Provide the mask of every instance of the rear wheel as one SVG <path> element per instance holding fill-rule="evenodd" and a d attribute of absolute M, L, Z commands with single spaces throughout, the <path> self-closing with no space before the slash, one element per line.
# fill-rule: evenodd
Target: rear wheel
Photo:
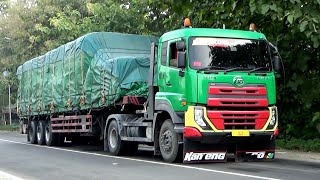
<path fill-rule="evenodd" d="M 23 129 L 22 127 L 23 133 L 21 134 L 27 134 L 27 125 L 25 124 L 23 124 Z"/>
<path fill-rule="evenodd" d="M 45 141 L 48 146 L 53 146 L 57 145 L 59 140 L 58 138 L 58 134 L 54 133 L 52 133 L 52 130 L 51 121 L 49 121 L 46 123 L 45 130 Z"/>
<path fill-rule="evenodd" d="M 37 127 L 38 123 L 34 121 L 31 121 L 29 125 L 28 132 L 28 139 L 29 139 L 31 144 L 37 144 L 37 134 L 36 136 L 37 132 Z"/>
<path fill-rule="evenodd" d="M 39 145 L 44 145 L 46 143 L 45 138 L 45 133 L 46 121 L 40 120 L 42 121 L 39 121 L 37 128 L 37 140 Z"/>
<path fill-rule="evenodd" d="M 19 125 L 19 132 L 20 134 L 24 134 L 23 129 L 23 121 L 20 120 Z"/>
<path fill-rule="evenodd" d="M 182 157 L 183 153 L 182 154 L 183 146 L 178 144 L 178 135 L 174 130 L 174 126 L 171 120 L 170 119 L 166 119 L 168 120 L 165 120 L 161 127 L 159 137 L 159 141 L 160 151 L 163 158 L 166 162 L 171 162 L 169 163 L 175 162 L 182 161 Z"/>

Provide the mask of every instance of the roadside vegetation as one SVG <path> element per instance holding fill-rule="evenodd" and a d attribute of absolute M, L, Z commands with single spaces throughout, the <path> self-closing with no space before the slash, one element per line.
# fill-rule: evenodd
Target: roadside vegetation
<path fill-rule="evenodd" d="M 306 140 L 294 138 L 290 139 L 279 139 L 276 141 L 276 145 L 277 149 L 290 150 L 302 151 L 307 152 L 320 152 L 320 139 L 312 139 Z"/>
<path fill-rule="evenodd" d="M 13 125 L 0 125 L 0 131 L 19 131 L 19 125 L 15 124 L 11 124 Z"/>

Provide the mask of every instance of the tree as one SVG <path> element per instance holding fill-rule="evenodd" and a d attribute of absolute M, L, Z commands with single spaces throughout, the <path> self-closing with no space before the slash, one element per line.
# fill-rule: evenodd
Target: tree
<path fill-rule="evenodd" d="M 192 19 L 195 27 L 206 27 L 221 28 L 224 23 L 228 29 L 248 29 L 250 23 L 255 23 L 261 32 L 265 34 L 271 42 L 277 45 L 285 65 L 286 83 L 281 79 L 277 90 L 279 94 L 278 101 L 280 116 L 280 122 L 281 132 L 288 135 L 309 138 L 317 136 L 317 132 L 311 120 L 320 119 L 319 113 L 320 101 L 320 63 L 319 47 L 320 39 L 320 23 L 320 0 L 314 0 L 303 1 L 297 0 L 291 0 L 272 2 L 268 2 L 261 0 L 232 0 L 228 1 L 222 0 L 213 1 L 200 0 L 196 1 L 175 1 L 172 4 L 173 8 L 181 15 L 188 16 Z M 301 133 L 296 133 L 298 129 Z"/>

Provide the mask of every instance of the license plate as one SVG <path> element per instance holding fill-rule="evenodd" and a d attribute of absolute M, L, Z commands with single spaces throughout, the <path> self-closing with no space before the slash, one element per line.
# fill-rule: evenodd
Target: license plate
<path fill-rule="evenodd" d="M 232 136 L 241 137 L 246 137 L 250 136 L 250 134 L 249 130 L 232 130 Z"/>

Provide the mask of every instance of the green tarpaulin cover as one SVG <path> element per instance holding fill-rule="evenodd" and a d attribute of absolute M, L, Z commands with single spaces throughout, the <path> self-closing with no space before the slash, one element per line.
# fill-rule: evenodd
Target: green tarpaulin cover
<path fill-rule="evenodd" d="M 18 68 L 17 74 L 19 85 L 17 101 L 18 109 L 21 115 L 34 114 L 42 114 L 50 112 L 62 112 L 69 111 L 73 109 L 82 109 L 97 108 L 113 104 L 122 97 L 126 95 L 146 95 L 149 70 L 150 53 L 151 43 L 157 41 L 158 37 L 105 32 L 98 32 L 88 34 L 46 53 L 46 54 L 28 61 Z"/>

